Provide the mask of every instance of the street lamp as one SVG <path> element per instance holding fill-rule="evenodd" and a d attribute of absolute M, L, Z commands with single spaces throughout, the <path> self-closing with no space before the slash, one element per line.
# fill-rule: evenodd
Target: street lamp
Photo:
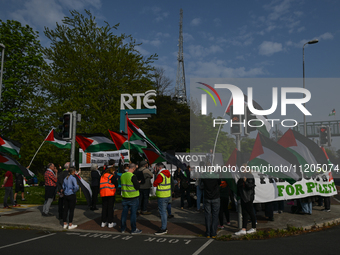
<path fill-rule="evenodd" d="M 304 48 L 306 44 L 313 44 L 318 43 L 318 39 L 314 39 L 314 40 L 309 41 L 304 44 L 303 47 L 303 88 L 305 88 L 305 74 L 304 59 Z M 306 116 L 304 113 L 304 134 L 307 138 L 307 133 L 306 120 Z M 305 103 L 303 104 L 304 106 L 305 108 Z"/>
<path fill-rule="evenodd" d="M 1 99 L 2 83 L 3 70 L 4 60 L 4 53 L 5 47 L 4 45 L 0 43 L 0 47 L 2 48 L 2 56 L 1 67 L 0 82 L 0 105 L 1 103 Z"/>

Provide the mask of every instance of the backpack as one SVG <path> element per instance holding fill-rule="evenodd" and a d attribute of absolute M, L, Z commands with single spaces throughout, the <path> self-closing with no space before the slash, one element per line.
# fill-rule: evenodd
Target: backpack
<path fill-rule="evenodd" d="M 137 170 L 136 172 L 135 170 L 135 174 L 136 176 L 138 181 L 141 181 L 140 184 L 145 184 L 145 180 L 144 176 L 143 171 L 141 171 Z"/>

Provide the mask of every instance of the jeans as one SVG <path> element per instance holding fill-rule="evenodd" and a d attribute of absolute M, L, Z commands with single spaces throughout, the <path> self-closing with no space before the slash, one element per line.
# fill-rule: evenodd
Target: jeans
<path fill-rule="evenodd" d="M 197 210 L 200 210 L 200 207 L 202 196 L 204 201 L 204 190 L 200 189 L 198 185 L 196 188 L 197 204 Z M 203 207 L 204 209 L 204 206 Z"/>
<path fill-rule="evenodd" d="M 312 214 L 312 202 L 301 202 L 302 211 L 305 213 Z"/>
<path fill-rule="evenodd" d="M 105 196 L 107 197 L 102 197 L 102 214 L 101 218 L 104 223 L 106 222 L 111 223 L 113 222 L 114 212 L 114 208 L 115 196 Z"/>
<path fill-rule="evenodd" d="M 4 207 L 7 207 L 8 206 L 7 201 L 9 195 L 11 202 L 12 206 L 13 205 L 15 204 L 13 198 L 13 187 L 5 187 L 4 205 Z"/>
<path fill-rule="evenodd" d="M 43 207 L 43 213 L 48 214 L 49 212 L 50 207 L 52 202 L 53 202 L 53 198 L 47 198 L 49 199 L 45 200 Z"/>
<path fill-rule="evenodd" d="M 140 189 L 139 192 L 140 192 L 139 201 L 139 209 L 143 212 L 147 211 L 148 200 L 149 200 L 150 189 Z"/>
<path fill-rule="evenodd" d="M 206 230 L 206 236 L 216 236 L 217 234 L 217 228 L 219 216 L 220 204 L 220 198 L 216 198 L 218 199 L 211 199 L 213 200 L 208 199 L 204 199 L 205 218 Z"/>
<path fill-rule="evenodd" d="M 158 208 L 161 218 L 161 228 L 162 230 L 166 230 L 167 228 L 167 207 L 170 200 L 170 197 L 166 197 L 168 198 L 158 198 L 157 200 L 158 204 Z"/>
<path fill-rule="evenodd" d="M 63 218 L 63 222 L 67 222 L 67 217 L 69 213 L 69 223 L 71 223 L 73 222 L 74 212 L 76 204 L 76 195 L 74 194 L 72 195 L 66 196 L 65 195 L 63 199 L 64 201 L 64 205 Z"/>
<path fill-rule="evenodd" d="M 133 199 L 124 199 L 123 197 L 122 203 L 123 209 L 121 217 L 121 231 L 125 231 L 126 227 L 126 222 L 129 209 L 131 210 L 130 220 L 131 222 L 131 232 L 134 232 L 136 229 L 137 210 L 138 209 L 139 201 L 139 197 L 137 197 Z"/>

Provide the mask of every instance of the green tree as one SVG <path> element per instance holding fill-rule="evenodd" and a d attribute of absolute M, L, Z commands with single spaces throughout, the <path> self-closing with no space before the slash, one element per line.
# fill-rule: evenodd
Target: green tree
<path fill-rule="evenodd" d="M 50 106 L 53 111 L 52 115 L 55 120 L 65 112 L 70 111 L 76 111 L 82 115 L 82 120 L 78 125 L 77 132 L 101 132 L 108 135 L 107 129 L 119 130 L 120 94 L 143 92 L 152 88 L 153 68 L 150 64 L 157 58 L 157 54 L 145 58 L 136 49 L 137 44 L 131 35 L 116 35 L 111 31 L 118 29 L 119 24 L 111 26 L 107 23 L 101 27 L 97 24 L 95 18 L 88 10 L 85 16 L 76 11 L 70 11 L 71 16 L 63 19 L 61 24 L 57 24 L 54 30 L 45 27 L 45 35 L 50 41 L 50 47 L 43 50 L 49 65 L 46 71 L 46 88 L 49 92 L 49 98 Z"/>
<path fill-rule="evenodd" d="M 12 20 L 8 20 L 4 22 L 0 20 L 0 42 L 5 45 L 3 84 L 0 108 L 0 126 L 1 134 L 18 141 L 22 143 L 20 163 L 27 166 L 35 152 L 51 128 L 46 117 L 48 113 L 45 102 L 47 97 L 47 93 L 41 85 L 42 70 L 44 69 L 45 63 L 38 35 L 29 25 L 22 26 L 20 22 Z M 39 167 L 47 163 L 49 159 L 47 155 L 51 155 L 52 151 L 48 149 L 39 154 L 34 168 Z"/>

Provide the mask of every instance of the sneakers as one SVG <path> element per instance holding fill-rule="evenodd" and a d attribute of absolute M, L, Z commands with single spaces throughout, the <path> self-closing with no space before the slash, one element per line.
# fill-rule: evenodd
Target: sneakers
<path fill-rule="evenodd" d="M 131 232 L 132 235 L 141 234 L 142 232 L 142 230 L 140 230 L 137 228 L 136 230 Z"/>
<path fill-rule="evenodd" d="M 219 230 L 220 229 L 224 229 L 224 226 L 222 225 L 218 225 Z"/>
<path fill-rule="evenodd" d="M 323 209 L 320 211 L 329 212 L 332 210 L 328 209 Z"/>
<path fill-rule="evenodd" d="M 227 225 L 230 226 L 232 224 L 229 222 L 227 222 Z"/>
<path fill-rule="evenodd" d="M 116 226 L 118 224 L 114 223 L 109 223 L 108 226 L 108 228 L 112 228 Z"/>
<path fill-rule="evenodd" d="M 152 213 L 148 211 L 141 211 L 141 214 L 144 215 L 150 215 Z"/>
<path fill-rule="evenodd" d="M 63 229 L 67 229 L 68 225 L 66 224 L 67 225 L 63 225 Z"/>
<path fill-rule="evenodd" d="M 106 227 L 107 226 L 107 222 L 102 222 L 101 225 L 101 227 Z"/>
<path fill-rule="evenodd" d="M 21 201 L 26 201 L 25 197 L 24 199 L 21 199 Z"/>
<path fill-rule="evenodd" d="M 242 229 L 241 230 L 235 233 L 235 235 L 237 235 L 238 236 L 247 234 L 247 231 Z"/>
<path fill-rule="evenodd" d="M 245 232 L 248 234 L 256 233 L 256 229 L 252 228 L 249 230 Z"/>
<path fill-rule="evenodd" d="M 8 206 L 4 206 L 3 209 L 10 209 L 12 208 Z"/>
<path fill-rule="evenodd" d="M 154 234 L 156 235 L 160 235 L 167 234 L 168 230 L 167 232 L 167 229 L 164 230 L 160 229 Z"/>
<path fill-rule="evenodd" d="M 77 225 L 73 225 L 75 224 L 72 225 L 68 227 L 69 230 L 77 228 Z"/>

